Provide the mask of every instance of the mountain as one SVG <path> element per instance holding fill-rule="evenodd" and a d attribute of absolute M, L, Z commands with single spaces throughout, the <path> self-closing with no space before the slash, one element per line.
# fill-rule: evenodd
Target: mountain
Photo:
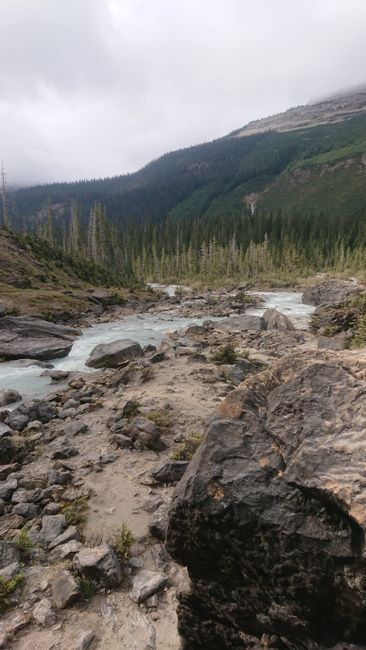
<path fill-rule="evenodd" d="M 87 220 L 92 203 L 98 201 L 104 204 L 110 220 L 121 223 L 134 222 L 149 219 L 159 223 L 169 215 L 173 220 L 183 218 L 238 216 L 247 211 L 290 210 L 324 212 L 340 215 L 360 214 L 366 207 L 366 87 L 288 110 L 284 113 L 253 122 L 215 141 L 168 153 L 147 165 L 136 173 L 97 180 L 53 184 L 21 189 L 12 193 L 13 217 L 17 226 L 44 219 L 49 201 L 55 216 L 60 222 L 69 216 L 71 203 L 74 199 L 80 203 L 82 219 Z"/>

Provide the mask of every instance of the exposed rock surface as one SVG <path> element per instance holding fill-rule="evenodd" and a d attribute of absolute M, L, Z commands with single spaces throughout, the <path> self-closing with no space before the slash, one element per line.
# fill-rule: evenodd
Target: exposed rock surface
<path fill-rule="evenodd" d="M 223 401 L 208 427 L 206 438 L 177 487 L 173 501 L 166 545 L 173 557 L 188 568 L 192 583 L 191 594 L 181 596 L 179 610 L 179 628 L 187 650 L 229 650 L 253 647 L 266 634 L 267 647 L 295 650 L 349 646 L 343 644 L 366 646 L 366 570 L 365 566 L 366 494 L 364 475 L 366 448 L 364 429 L 366 414 L 366 384 L 334 353 L 318 351 L 287 357 L 269 372 L 250 378 Z"/>
<path fill-rule="evenodd" d="M 120 339 L 110 343 L 97 345 L 92 351 L 86 363 L 87 366 L 95 368 L 114 368 L 124 361 L 129 360 L 142 355 L 143 353 L 142 349 L 139 343 L 130 339 Z"/>
<path fill-rule="evenodd" d="M 87 577 L 98 582 L 107 587 L 117 586 L 122 581 L 122 571 L 120 562 L 114 550 L 107 543 L 100 546 L 92 548 L 84 548 L 75 556 L 73 564 L 75 569 Z"/>
<path fill-rule="evenodd" d="M 360 288 L 356 282 L 345 280 L 328 279 L 320 283 L 307 287 L 304 290 L 302 300 L 303 303 L 317 306 L 326 303 L 337 303 L 341 302 L 346 298 L 359 292 Z"/>
<path fill-rule="evenodd" d="M 24 358 L 44 360 L 67 356 L 73 344 L 79 333 L 74 329 L 42 320 L 28 317 L 6 316 L 0 319 L 0 357 L 8 360 Z"/>
<path fill-rule="evenodd" d="M 267 331 L 274 329 L 286 332 L 295 330 L 294 326 L 290 319 L 287 316 L 275 309 L 266 309 L 263 314 L 263 318 L 265 322 Z"/>
<path fill-rule="evenodd" d="M 19 392 L 15 390 L 11 389 L 3 389 L 1 390 L 0 391 L 0 407 L 6 406 L 21 400 L 21 396 Z"/>

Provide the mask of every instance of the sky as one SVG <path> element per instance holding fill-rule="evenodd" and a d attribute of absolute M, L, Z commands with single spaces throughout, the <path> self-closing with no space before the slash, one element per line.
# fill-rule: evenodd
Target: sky
<path fill-rule="evenodd" d="M 166 152 L 221 137 L 253 120 L 366 81 L 366 0 L 186 0 L 0 0 L 0 158 L 4 163 L 9 185 L 29 184 L 110 176 L 132 172 Z"/>

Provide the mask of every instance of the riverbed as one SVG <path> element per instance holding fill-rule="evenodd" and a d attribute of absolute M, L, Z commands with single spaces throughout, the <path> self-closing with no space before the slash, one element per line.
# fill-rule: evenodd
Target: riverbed
<path fill-rule="evenodd" d="M 137 341 L 143 346 L 150 344 L 158 346 L 165 334 L 185 327 L 192 323 L 201 324 L 206 318 L 180 318 L 173 311 L 162 314 L 147 313 L 128 316 L 119 321 L 96 324 L 88 328 L 83 329 L 81 335 L 75 342 L 68 356 L 62 359 L 51 360 L 50 364 L 57 370 L 92 372 L 90 368 L 85 367 L 85 363 L 92 349 L 97 345 L 119 339 L 129 338 Z M 50 384 L 50 377 L 41 377 L 44 369 L 35 363 L 27 366 L 21 361 L 14 361 L 0 364 L 0 388 L 11 388 L 17 390 L 25 397 L 41 397 L 48 393 L 57 384 Z M 254 292 L 264 300 L 260 308 L 250 309 L 245 313 L 261 315 L 266 308 L 275 308 L 287 315 L 294 323 L 295 327 L 302 329 L 306 328 L 311 314 L 314 308 L 301 302 L 302 294 L 297 292 Z M 174 295 L 175 286 L 171 285 L 167 287 L 160 286 L 170 295 Z"/>

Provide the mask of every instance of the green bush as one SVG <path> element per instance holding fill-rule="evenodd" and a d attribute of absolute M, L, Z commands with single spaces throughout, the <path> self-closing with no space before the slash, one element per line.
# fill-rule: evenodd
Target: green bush
<path fill-rule="evenodd" d="M 12 578 L 8 579 L 0 576 L 0 612 L 4 612 L 7 608 L 11 606 L 11 596 L 16 590 L 23 580 L 24 578 L 23 574 L 19 573 Z"/>
<path fill-rule="evenodd" d="M 172 423 L 171 416 L 160 411 L 152 411 L 147 414 L 147 418 L 151 420 L 153 423 L 160 427 L 168 428 L 170 427 Z"/>
<path fill-rule="evenodd" d="M 132 533 L 127 524 L 123 523 L 121 527 L 115 530 L 111 534 L 110 539 L 110 543 L 122 563 L 125 563 L 129 555 L 131 547 L 134 541 Z"/>
<path fill-rule="evenodd" d="M 28 532 L 24 527 L 15 539 L 15 542 L 18 547 L 20 552 L 23 559 L 28 559 L 31 554 L 31 552 L 34 547 L 34 543 L 30 537 Z"/>
<path fill-rule="evenodd" d="M 180 447 L 174 452 L 172 456 L 173 460 L 182 461 L 190 461 L 197 450 L 200 446 L 204 438 L 204 434 L 191 433 Z"/>
<path fill-rule="evenodd" d="M 77 527 L 81 528 L 85 525 L 87 516 L 87 512 L 89 507 L 88 500 L 88 496 L 83 496 L 76 499 L 69 504 L 67 504 L 63 507 L 62 512 L 64 515 L 66 522 L 70 525 L 79 526 Z"/>
<path fill-rule="evenodd" d="M 218 365 L 229 364 L 234 364 L 236 359 L 236 355 L 234 346 L 232 344 L 228 344 L 218 349 L 212 356 L 212 360 Z"/>

